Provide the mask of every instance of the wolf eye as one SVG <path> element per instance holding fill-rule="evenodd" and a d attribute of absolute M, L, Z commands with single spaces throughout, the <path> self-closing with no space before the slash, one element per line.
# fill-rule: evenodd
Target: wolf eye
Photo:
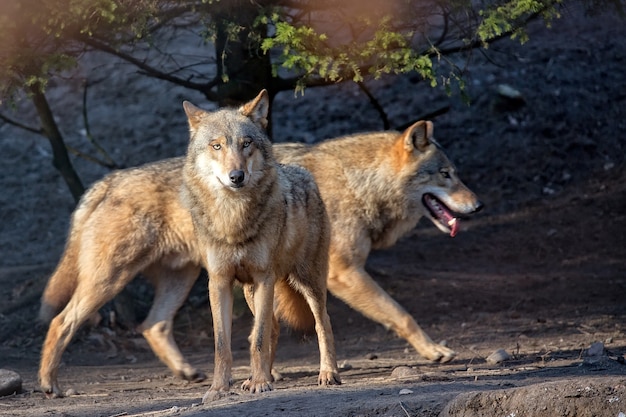
<path fill-rule="evenodd" d="M 247 148 L 251 145 L 252 141 L 250 139 L 246 139 L 243 143 L 243 148 Z"/>
<path fill-rule="evenodd" d="M 452 178 L 451 177 L 450 172 L 446 170 L 443 169 L 439 171 L 443 178 L 448 179 Z"/>
<path fill-rule="evenodd" d="M 217 143 L 215 144 L 213 144 L 211 145 L 214 150 L 220 150 L 221 148 L 221 144 Z"/>

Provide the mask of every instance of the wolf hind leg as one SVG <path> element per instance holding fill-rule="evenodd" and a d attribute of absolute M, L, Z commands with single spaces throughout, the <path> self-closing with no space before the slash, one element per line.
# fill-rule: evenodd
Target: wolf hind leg
<path fill-rule="evenodd" d="M 280 334 L 280 324 L 275 313 L 272 316 L 272 324 L 270 348 L 270 368 L 271 370 L 272 382 L 282 380 L 282 375 L 275 369 L 274 365 L 276 356 L 276 352 Z M 246 302 L 252 314 L 254 315 L 254 289 L 253 285 L 247 284 L 242 287 Z M 278 281 L 275 288 L 275 291 L 279 292 L 279 285 L 282 281 Z M 249 342 L 251 343 L 253 339 L 249 338 Z"/>
<path fill-rule="evenodd" d="M 156 356 L 177 376 L 189 381 L 200 382 L 206 379 L 206 375 L 188 363 L 177 346 L 173 334 L 173 322 L 175 314 L 185 301 L 200 272 L 200 267 L 190 264 L 175 270 L 156 264 L 144 270 L 144 274 L 155 287 L 155 295 L 152 306 L 147 317 L 139 327 L 139 329 L 148 342 Z"/>
<path fill-rule="evenodd" d="M 365 316 L 396 332 L 401 337 L 408 341 L 419 354 L 427 359 L 444 363 L 453 359 L 457 355 L 454 351 L 442 345 L 436 343 L 424 332 L 411 315 L 406 312 L 399 304 L 380 287 L 362 267 L 350 265 L 340 270 L 335 269 L 331 260 L 328 282 L 328 288 L 331 293 Z"/>
<path fill-rule="evenodd" d="M 273 389 L 271 383 L 273 378 L 271 374 L 272 362 L 272 339 L 275 332 L 274 330 L 275 317 L 273 309 L 273 305 L 275 284 L 275 278 L 270 275 L 262 273 L 254 279 L 252 292 L 253 296 L 250 300 L 252 306 L 251 308 L 254 315 L 254 322 L 250 338 L 250 358 L 251 376 L 243 382 L 242 389 L 255 393 L 270 391 Z"/>
<path fill-rule="evenodd" d="M 289 281 L 293 288 L 295 290 L 302 295 L 310 309 L 315 321 L 315 329 L 317 336 L 320 354 L 320 371 L 318 379 L 318 385 L 337 385 L 341 384 L 336 356 L 334 337 L 329 316 L 327 312 L 326 304 L 327 296 L 325 280 L 325 276 L 318 280 L 313 277 L 309 277 L 302 279 L 303 275 L 296 277 L 292 277 Z"/>
<path fill-rule="evenodd" d="M 65 308 L 51 321 L 43 346 L 39 372 L 39 381 L 43 392 L 50 398 L 55 398 L 63 396 L 58 383 L 58 369 L 64 352 L 75 334 L 82 324 L 107 302 L 120 292 L 133 278 L 136 274 L 125 271 L 118 275 L 116 279 L 96 282 L 88 279 L 79 280 L 79 284 Z"/>

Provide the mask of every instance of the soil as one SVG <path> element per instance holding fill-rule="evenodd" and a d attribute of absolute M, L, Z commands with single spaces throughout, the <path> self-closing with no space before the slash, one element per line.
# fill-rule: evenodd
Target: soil
<path fill-rule="evenodd" d="M 66 351 L 59 381 L 71 396 L 48 401 L 38 389 L 36 371 L 45 328 L 35 323 L 41 291 L 62 250 L 73 203 L 68 190 L 50 164 L 50 152 L 43 138 L 0 124 L 1 247 L 0 276 L 0 367 L 22 374 L 23 391 L 0 399 L 0 416 L 232 416 L 238 415 L 359 416 L 623 416 L 626 411 L 626 167 L 624 157 L 626 149 L 626 24 L 611 14 L 590 17 L 574 6 L 548 29 L 540 21 L 530 26 L 530 41 L 523 46 L 506 40 L 489 48 L 489 60 L 476 52 L 468 80 L 471 105 L 408 78 L 388 78 L 369 84 L 396 127 L 446 105 L 451 110 L 435 119 L 435 135 L 456 163 L 466 183 L 483 199 L 485 210 L 462 223 L 462 231 L 453 240 L 424 221 L 391 249 L 371 253 L 367 270 L 432 336 L 459 352 L 450 364 L 430 363 L 419 356 L 405 341 L 330 296 L 328 307 L 334 329 L 343 386 L 317 388 L 318 351 L 315 339 L 283 329 L 276 364 L 282 376 L 271 392 L 254 396 L 237 388 L 247 375 L 250 313 L 238 306 L 233 335 L 235 385 L 231 396 L 204 406 L 200 400 L 211 382 L 189 383 L 176 379 L 155 357 L 133 327 L 149 307 L 150 288 L 139 278 L 123 295 L 133 300 L 134 312 L 121 312 L 119 301 L 105 307 L 101 324 L 82 329 Z M 91 130 L 119 163 L 129 166 L 184 153 L 187 129 L 180 105 L 183 98 L 202 104 L 202 98 L 162 83 L 145 80 L 127 67 L 96 56 L 89 94 Z M 281 93 L 273 104 L 274 136 L 277 141 L 310 141 L 382 127 L 376 112 L 360 90 L 348 85 L 308 90 L 303 98 Z M 206 278 L 201 278 L 177 317 L 175 337 L 190 361 L 211 376 L 213 356 L 211 320 L 206 299 Z M 48 93 L 70 145 L 92 152 L 81 129 L 82 90 L 78 81 L 58 80 Z M 87 184 L 107 171 L 77 158 L 76 165 Z M 519 91 L 524 100 L 504 99 L 496 90 L 503 83 Z M 510 358 L 495 364 L 486 359 L 501 348 Z M 17 115 L 32 123 L 32 110 L 18 108 Z"/>

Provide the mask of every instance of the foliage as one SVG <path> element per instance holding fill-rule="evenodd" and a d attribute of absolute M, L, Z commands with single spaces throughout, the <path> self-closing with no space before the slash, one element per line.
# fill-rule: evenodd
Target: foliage
<path fill-rule="evenodd" d="M 143 62 L 135 55 L 124 55 L 126 46 L 144 42 L 145 49 L 154 49 L 151 36 L 169 26 L 185 24 L 210 41 L 215 42 L 217 15 L 232 6 L 236 9 L 225 17 L 223 26 L 231 42 L 241 38 L 242 33 L 261 47 L 261 51 L 251 51 L 250 56 L 260 53 L 273 54 L 273 75 L 287 74 L 288 83 L 275 83 L 276 89 L 296 88 L 300 90 L 309 84 L 334 83 L 349 80 L 362 83 L 367 77 L 377 78 L 385 74 L 402 74 L 416 72 L 433 86 L 442 81 L 444 85 L 454 79 L 461 80 L 462 68 L 450 63 L 446 56 L 479 46 L 486 46 L 495 39 L 510 35 L 525 41 L 524 26 L 528 19 L 540 15 L 547 19 L 557 17 L 560 0 L 419 0 L 368 0 L 364 1 L 312 0 L 268 0 L 260 2 L 189 0 L 24 0 L 19 2 L 4 2 L 0 7 L 0 38 L 10 40 L 0 45 L 0 96 L 7 98 L 17 88 L 38 84 L 43 86 L 50 75 L 64 71 L 74 64 L 76 58 L 88 48 L 98 48 L 121 55 L 137 65 Z M 209 90 L 221 83 L 228 83 L 231 77 L 227 71 L 220 72 L 219 77 L 202 85 L 185 82 L 198 76 L 170 76 L 144 63 L 142 69 L 148 74 L 204 91 L 210 99 Z M 252 27 L 244 27 L 238 20 L 237 9 L 253 7 L 257 17 Z M 228 60 L 226 48 L 215 62 Z M 443 63 L 449 69 L 441 73 Z"/>
<path fill-rule="evenodd" d="M 482 20 L 477 32 L 479 37 L 486 45 L 490 39 L 496 38 L 500 36 L 504 33 L 509 33 L 512 38 L 519 38 L 520 42 L 524 43 L 529 39 L 524 29 L 525 24 L 530 16 L 541 15 L 549 26 L 552 19 L 561 17 L 557 6 L 561 4 L 561 0 L 512 0 L 481 10 Z"/>
<path fill-rule="evenodd" d="M 156 2 L 149 0 L 23 0 L 2 2 L 0 6 L 0 38 L 4 40 L 0 45 L 0 97 L 11 97 L 16 89 L 38 86 L 44 88 L 50 76 L 72 68 L 76 62 L 76 58 L 85 51 L 85 45 L 79 41 L 79 36 L 92 36 L 96 33 L 106 31 L 113 40 L 123 41 L 123 34 L 141 35 L 145 30 L 147 21 L 154 17 Z"/>
<path fill-rule="evenodd" d="M 361 43 L 352 41 L 344 45 L 333 47 L 328 44 L 328 37 L 325 33 L 318 34 L 314 28 L 305 25 L 295 26 L 281 20 L 275 24 L 276 32 L 275 36 L 263 40 L 262 49 L 266 53 L 275 48 L 280 48 L 282 53 L 280 64 L 283 68 L 302 71 L 303 75 L 298 82 L 297 91 L 303 91 L 308 78 L 315 76 L 335 82 L 351 79 L 356 82 L 364 82 L 364 73 L 378 79 L 382 74 L 417 72 L 434 86 L 436 82 L 431 59 L 428 55 L 420 53 L 411 47 L 409 37 L 391 29 L 389 17 L 384 17 L 370 39 Z M 279 66 L 274 67 L 274 75 L 277 76 Z"/>
<path fill-rule="evenodd" d="M 296 93 L 311 85 L 324 85 L 352 80 L 366 93 L 385 121 L 387 117 L 363 82 L 370 78 L 378 78 L 386 74 L 417 74 L 432 86 L 441 85 L 449 92 L 455 88 L 463 92 L 465 71 L 474 48 L 486 48 L 493 42 L 505 37 L 512 37 L 524 42 L 528 39 L 524 29 L 530 20 L 541 17 L 548 23 L 558 16 L 564 0 L 109 0 L 21 0 L 0 2 L 0 100 L 11 100 L 16 92 L 23 91 L 31 100 L 39 115 L 41 127 L 31 127 L 0 114 L 0 120 L 47 136 L 55 150 L 54 164 L 65 177 L 75 196 L 80 194 L 82 186 L 66 154 L 67 149 L 44 92 L 48 79 L 74 67 L 81 55 L 89 50 L 99 50 L 116 56 L 137 67 L 143 74 L 200 91 L 210 100 L 223 104 L 233 104 L 250 98 L 262 88 L 268 88 L 271 98 L 280 91 L 295 89 Z M 162 43 L 177 36 L 180 31 L 195 34 L 206 42 L 206 51 L 182 56 L 180 51 L 170 49 Z M 623 0 L 580 0 L 592 8 L 602 8 L 611 3 L 621 13 Z"/>
<path fill-rule="evenodd" d="M 487 47 L 489 43 L 505 36 L 518 37 L 523 43 L 527 38 L 523 28 L 529 20 L 541 14 L 547 21 L 558 16 L 558 6 L 562 0 L 467 1 L 463 0 L 436 1 L 383 1 L 323 2 L 317 9 L 310 4 L 303 7 L 279 10 L 264 18 L 274 24 L 275 34 L 263 40 L 262 49 L 267 52 L 278 49 L 281 57 L 274 64 L 274 75 L 282 68 L 299 71 L 302 76 L 296 88 L 301 91 L 315 77 L 335 82 L 350 80 L 361 83 L 367 75 L 376 79 L 385 74 L 403 74 L 416 72 L 433 87 L 440 82 L 448 89 L 452 80 L 463 88 L 462 69 L 447 57 L 478 47 Z M 349 31 L 341 31 L 341 27 L 348 27 Z M 306 21 L 314 22 L 310 26 Z"/>

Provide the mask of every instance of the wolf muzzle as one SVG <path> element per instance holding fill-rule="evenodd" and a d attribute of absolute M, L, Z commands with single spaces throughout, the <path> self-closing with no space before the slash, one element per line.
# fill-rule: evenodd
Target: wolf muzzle
<path fill-rule="evenodd" d="M 231 187 L 238 188 L 243 186 L 243 182 L 245 178 L 245 174 L 244 171 L 240 170 L 234 170 L 229 173 L 229 177 L 231 182 Z"/>

